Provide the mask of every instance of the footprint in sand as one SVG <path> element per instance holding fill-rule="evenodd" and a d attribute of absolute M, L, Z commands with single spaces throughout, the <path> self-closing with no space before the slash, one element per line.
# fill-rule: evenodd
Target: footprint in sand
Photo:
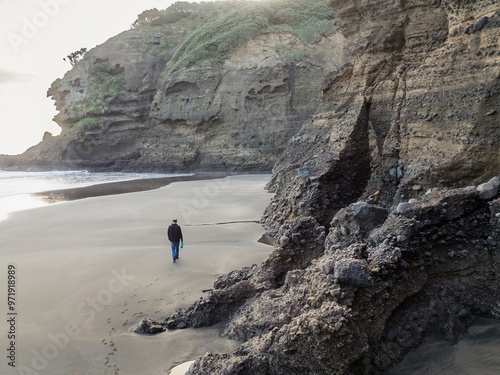
<path fill-rule="evenodd" d="M 111 359 L 117 351 L 114 340 L 110 340 L 109 342 L 105 339 L 104 339 L 100 342 L 102 343 L 106 346 L 108 344 L 111 349 L 112 347 L 112 351 L 107 353 L 107 355 L 105 358 L 105 366 L 109 368 L 115 368 L 115 370 L 114 375 L 119 374 L 119 369 L 116 364 L 111 364 Z M 110 333 L 115 329 L 113 327 Z"/>
<path fill-rule="evenodd" d="M 129 310 L 127 309 L 125 309 L 125 310 L 120 313 L 123 314 Z"/>
<path fill-rule="evenodd" d="M 106 357 L 105 366 L 109 368 L 113 367 L 112 366 L 110 362 L 111 358 L 111 355 L 114 353 L 108 353 L 108 355 Z"/>
<path fill-rule="evenodd" d="M 143 313 L 144 312 L 140 312 L 133 314 L 132 318 L 133 317 L 138 316 L 138 315 L 142 315 Z"/>
<path fill-rule="evenodd" d="M 145 300 L 140 300 L 142 301 L 138 301 L 138 303 L 144 303 L 147 301 Z"/>
<path fill-rule="evenodd" d="M 122 322 L 122 326 L 127 326 L 129 322 L 127 319 L 123 324 Z"/>

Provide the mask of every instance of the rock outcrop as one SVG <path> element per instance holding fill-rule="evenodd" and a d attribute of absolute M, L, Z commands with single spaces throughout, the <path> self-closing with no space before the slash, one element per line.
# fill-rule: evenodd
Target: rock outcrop
<path fill-rule="evenodd" d="M 194 363 L 188 374 L 376 374 L 388 368 L 419 344 L 427 331 L 438 328 L 453 343 L 478 316 L 500 319 L 500 254 L 498 249 L 500 230 L 500 201 L 498 195 L 498 177 L 500 170 L 500 133 L 498 129 L 500 104 L 500 8 L 492 1 L 425 0 L 350 2 L 331 0 L 340 20 L 341 38 L 345 38 L 342 59 L 346 62 L 323 82 L 321 102 L 315 114 L 291 140 L 274 169 L 269 188 L 276 193 L 262 220 L 278 247 L 262 265 L 245 268 L 219 278 L 210 296 L 167 318 L 164 324 L 167 328 L 198 327 L 226 321 L 225 336 L 246 342 L 230 355 L 207 355 Z"/>
<path fill-rule="evenodd" d="M 429 191 L 420 199 L 401 204 L 390 212 L 380 207 L 364 202 L 357 202 L 339 210 L 333 218 L 328 236 L 324 237 L 324 228 L 305 227 L 286 245 L 279 246 L 263 265 L 244 268 L 220 277 L 208 297 L 166 319 L 164 326 L 170 329 L 205 326 L 227 321 L 224 333 L 226 337 L 246 341 L 234 353 L 223 355 L 205 355 L 190 368 L 189 374 L 280 374 L 289 373 L 312 374 L 374 374 L 383 371 L 402 358 L 408 350 L 418 345 L 427 331 L 440 328 L 446 340 L 454 343 L 477 316 L 500 319 L 500 254 L 498 250 L 500 235 L 500 200 L 498 193 L 498 179 L 494 179 L 497 193 L 494 199 L 481 198 L 479 189 L 472 187 L 457 189 L 436 188 Z M 310 239 L 303 243 L 305 237 L 324 238 L 323 249 L 312 258 L 309 247 Z"/>
<path fill-rule="evenodd" d="M 61 79 L 55 80 L 48 92 L 55 102 L 58 113 L 54 120 L 63 128 L 59 136 L 48 137 L 19 157 L 2 158 L 1 165 L 58 168 L 82 167 L 97 170 L 145 171 L 270 171 L 287 144 L 288 139 L 295 134 L 304 122 L 311 119 L 322 95 L 319 88 L 327 75 L 341 66 L 343 41 L 339 35 L 324 37 L 317 43 L 309 45 L 287 32 L 262 34 L 234 51 L 222 62 L 199 64 L 173 71 L 168 64 L 179 45 L 190 32 L 174 23 L 168 26 L 142 27 L 124 32 L 90 51 Z M 300 53 L 301 59 L 298 63 L 290 58 L 290 51 Z M 170 41 L 168 47 L 163 47 L 163 40 Z"/>

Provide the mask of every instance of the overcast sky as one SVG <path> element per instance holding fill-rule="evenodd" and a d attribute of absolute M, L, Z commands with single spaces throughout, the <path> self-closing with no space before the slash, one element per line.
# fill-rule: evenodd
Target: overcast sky
<path fill-rule="evenodd" d="M 60 78 L 72 67 L 69 63 L 62 60 L 68 54 L 83 47 L 90 49 L 119 33 L 128 29 L 138 14 L 144 10 L 153 8 L 164 9 L 177 0 L 0 0 L 0 101 L 1 105 L 0 146 L 0 154 L 16 154 L 21 153 L 31 146 L 40 142 L 45 131 L 49 131 L 55 135 L 60 133 L 60 128 L 51 120 L 56 113 L 53 100 L 46 97 L 47 90 L 55 79 Z"/>

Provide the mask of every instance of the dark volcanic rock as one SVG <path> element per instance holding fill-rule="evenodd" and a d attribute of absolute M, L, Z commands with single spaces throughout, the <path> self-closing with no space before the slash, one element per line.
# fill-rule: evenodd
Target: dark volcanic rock
<path fill-rule="evenodd" d="M 219 289 L 214 290 L 210 296 L 187 309 L 176 312 L 171 321 L 184 321 L 190 326 L 202 326 L 226 320 L 225 336 L 247 341 L 231 355 L 207 355 L 194 364 L 189 374 L 267 374 L 271 373 L 342 374 L 376 373 L 387 368 L 420 342 L 427 330 L 440 329 L 447 341 L 455 342 L 477 316 L 499 318 L 500 278 L 500 257 L 497 245 L 500 233 L 500 202 L 498 198 L 488 201 L 480 199 L 476 191 L 469 189 L 439 189 L 426 194 L 422 199 L 414 200 L 404 214 L 393 211 L 385 221 L 350 236 L 339 237 L 337 230 L 326 237 L 324 253 L 312 260 L 307 268 L 289 270 L 279 284 L 266 278 L 273 274 L 265 270 L 269 263 L 235 272 L 218 280 Z M 331 223 L 341 220 L 350 228 L 357 219 L 355 215 L 346 216 L 344 212 L 352 207 L 338 212 Z M 425 221 L 426 225 L 420 228 L 416 223 Z"/>
<path fill-rule="evenodd" d="M 150 318 L 145 318 L 143 319 L 142 319 L 138 326 L 134 328 L 134 332 L 136 333 L 145 334 L 155 334 L 160 333 L 165 331 L 166 329 L 163 325 L 163 323 L 152 319 Z"/>

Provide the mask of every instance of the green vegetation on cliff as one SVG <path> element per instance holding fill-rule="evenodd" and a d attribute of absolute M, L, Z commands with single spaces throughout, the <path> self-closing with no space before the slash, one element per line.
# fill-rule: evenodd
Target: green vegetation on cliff
<path fill-rule="evenodd" d="M 250 1 L 225 1 L 194 3 L 177 2 L 162 12 L 156 9 L 148 10 L 140 14 L 131 27 L 157 26 L 176 23 L 180 21 L 189 21 L 191 31 L 177 49 L 169 63 L 170 71 L 195 64 L 205 60 L 222 60 L 229 53 L 246 42 L 262 33 L 271 32 L 291 32 L 306 43 L 315 43 L 323 36 L 333 34 L 335 23 L 335 13 L 326 0 L 268 0 L 264 2 Z M 297 54 L 292 60 L 301 59 Z"/>
<path fill-rule="evenodd" d="M 112 101 L 125 89 L 126 81 L 121 71 L 110 71 L 104 64 L 97 63 L 92 66 L 89 72 L 90 89 L 85 100 L 83 110 L 85 115 L 90 114 L 99 114 L 104 112 Z"/>
<path fill-rule="evenodd" d="M 95 124 L 98 120 L 95 118 L 84 118 L 80 120 L 74 125 L 77 126 L 81 126 L 83 127 Z"/>

